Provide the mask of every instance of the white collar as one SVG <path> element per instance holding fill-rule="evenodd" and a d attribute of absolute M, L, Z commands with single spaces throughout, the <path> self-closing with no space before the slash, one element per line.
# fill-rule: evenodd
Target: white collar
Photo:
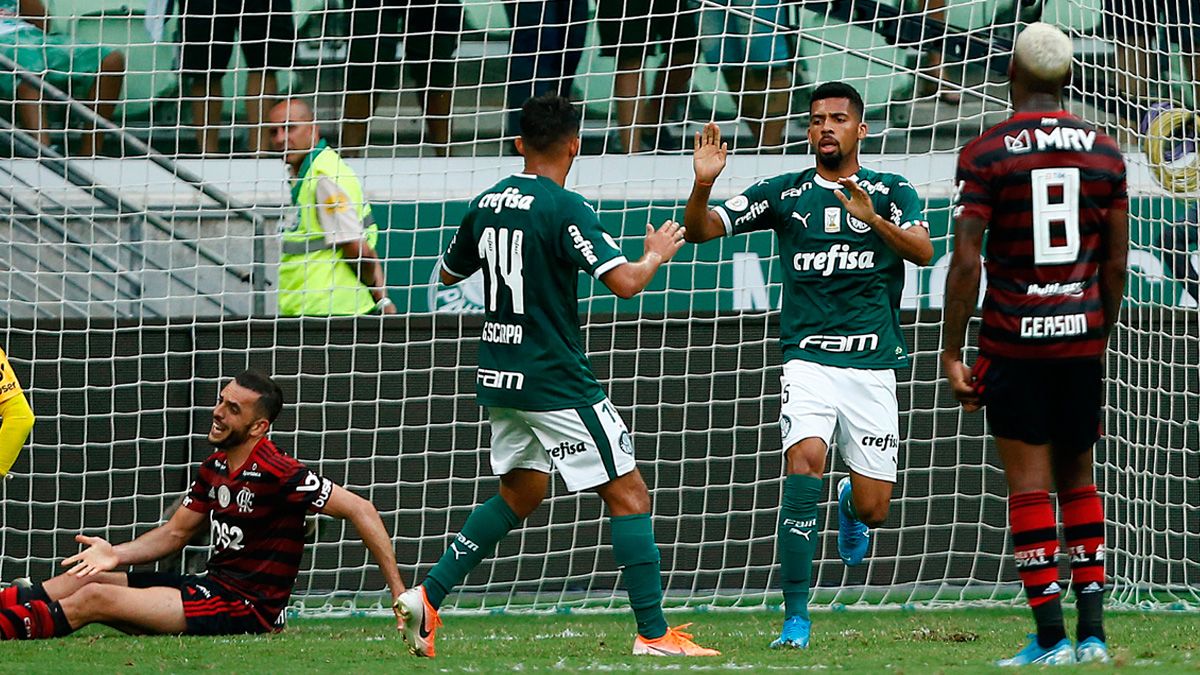
<path fill-rule="evenodd" d="M 826 180 L 818 174 L 814 172 L 813 182 L 819 186 L 828 189 L 840 189 L 843 187 L 839 182 Z M 853 174 L 849 177 L 857 181 L 859 180 L 857 174 Z"/>
<path fill-rule="evenodd" d="M 529 174 L 521 172 L 513 173 L 513 177 L 523 178 L 534 179 L 538 178 L 538 176 L 533 174 Z"/>

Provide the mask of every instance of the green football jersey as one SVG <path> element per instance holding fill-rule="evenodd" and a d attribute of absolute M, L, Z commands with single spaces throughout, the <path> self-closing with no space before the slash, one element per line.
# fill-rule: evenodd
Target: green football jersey
<path fill-rule="evenodd" d="M 605 397 L 583 349 L 578 311 L 578 282 L 580 269 L 597 278 L 626 261 L 615 241 L 603 229 L 595 210 L 579 194 L 565 189 L 546 177 L 515 173 L 474 199 L 442 260 L 444 270 L 462 279 L 482 268 L 484 275 L 485 320 L 482 331 L 476 386 L 478 404 L 532 411 L 556 410 L 589 406 Z"/>
<path fill-rule="evenodd" d="M 780 332 L 784 360 L 800 359 L 833 366 L 872 369 L 905 367 L 908 357 L 899 322 L 899 306 L 904 284 L 904 261 L 875 234 L 868 224 L 849 215 L 833 192 L 844 188 L 819 176 L 815 168 L 763 180 L 714 208 L 723 221 L 728 235 L 771 229 L 777 234 L 783 281 L 783 297 Z M 902 228 L 927 226 L 916 189 L 902 177 L 861 168 L 854 177 L 870 196 L 876 212 Z"/>

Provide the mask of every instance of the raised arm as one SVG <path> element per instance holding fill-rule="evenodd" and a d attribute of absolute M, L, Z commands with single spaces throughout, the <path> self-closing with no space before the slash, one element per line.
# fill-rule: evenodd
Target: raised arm
<path fill-rule="evenodd" d="M 964 364 L 962 355 L 967 325 L 976 307 L 981 274 L 981 260 L 982 242 L 986 223 L 980 219 L 968 217 L 957 221 L 955 228 L 953 251 L 945 287 L 941 362 L 954 394 L 969 413 L 979 408 L 978 396 L 971 382 L 970 369 Z"/>
<path fill-rule="evenodd" d="M 99 537 L 90 537 L 80 534 L 75 537 L 76 541 L 89 547 L 79 553 L 64 560 L 61 565 L 72 568 L 67 573 L 83 578 L 122 567 L 153 562 L 182 549 L 203 527 L 207 516 L 181 505 L 166 523 L 128 542 L 114 546 Z"/>
<path fill-rule="evenodd" d="M 724 223 L 717 213 L 708 207 L 709 199 L 714 182 L 725 167 L 728 148 L 727 143 L 722 143 L 719 127 L 714 123 L 709 122 L 702 131 L 696 133 L 694 143 L 693 167 L 695 176 L 692 190 L 685 209 L 684 226 L 687 241 L 699 243 L 723 236 L 726 232 Z"/>
<path fill-rule="evenodd" d="M 394 600 L 406 590 L 398 570 L 392 540 L 377 511 L 372 503 L 338 485 L 334 484 L 329 498 L 322 512 L 328 515 L 347 520 L 353 524 L 365 546 L 371 554 L 387 584 Z M 398 629 L 402 626 L 398 622 Z"/>
<path fill-rule="evenodd" d="M 678 223 L 668 220 L 656 231 L 651 224 L 646 224 L 647 232 L 644 241 L 644 254 L 638 261 L 621 264 L 600 276 L 601 281 L 616 295 L 624 299 L 632 298 L 647 286 L 660 266 L 670 260 L 683 245 L 686 232 Z"/>

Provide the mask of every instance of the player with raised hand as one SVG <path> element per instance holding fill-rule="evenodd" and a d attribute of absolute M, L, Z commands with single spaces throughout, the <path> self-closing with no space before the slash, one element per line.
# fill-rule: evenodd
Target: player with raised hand
<path fill-rule="evenodd" d="M 687 239 L 697 242 L 759 230 L 776 231 L 784 280 L 780 331 L 783 356 L 781 430 L 787 465 L 777 535 L 786 616 L 782 633 L 771 647 L 807 648 L 811 631 L 808 604 L 827 451 L 835 440 L 851 474 L 838 483 L 839 553 L 846 565 L 860 564 L 869 547 L 869 529 L 885 522 L 896 476 L 899 433 L 894 371 L 909 361 L 898 318 L 906 261 L 925 266 L 934 254 L 917 192 L 903 177 L 861 167 L 857 148 L 867 133 L 862 98 L 851 86 L 836 82 L 819 85 L 812 94 L 808 138 L 817 155 L 816 167 L 763 180 L 710 210 L 711 187 L 726 165 L 727 148 L 715 123 L 696 135 L 694 160 L 695 182 L 684 213 Z"/>
<path fill-rule="evenodd" d="M 1051 24 L 1033 23 L 1018 36 L 1010 68 L 1010 95 L 1015 113 L 964 147 L 958 160 L 954 247 L 945 290 L 942 364 L 953 392 L 968 412 L 984 407 L 1008 483 L 1010 520 L 1017 568 L 1037 625 L 1037 635 L 1022 651 L 998 665 L 1058 664 L 1109 660 L 1101 612 L 1105 585 L 1103 507 L 1093 479 L 1093 448 L 1102 424 L 1103 357 L 1109 335 L 1118 317 L 1127 274 L 1128 228 L 1125 165 L 1117 143 L 1063 108 L 1061 94 L 1071 75 L 1073 50 L 1070 38 Z M 1075 651 L 1065 633 L 1058 578 L 1056 519 L 1048 492 L 1056 489 L 1079 614 Z M 964 333 L 977 301 L 985 230 L 988 281 L 979 336 L 979 354 L 972 371 L 963 362 Z"/>
<path fill-rule="evenodd" d="M 565 98 L 546 94 L 525 102 L 516 147 L 524 157 L 524 171 L 504 179 L 473 200 L 441 263 L 441 281 L 450 286 L 483 269 L 485 310 L 477 377 L 477 402 L 486 407 L 491 428 L 490 465 L 500 479 L 499 494 L 475 508 L 423 583 L 400 596 L 395 609 L 406 623 L 405 634 L 414 655 L 434 657 L 439 608 L 445 598 L 504 538 L 538 507 L 545 496 L 552 466 L 561 474 L 569 491 L 594 490 L 607 505 L 614 557 L 638 625 L 633 654 L 676 656 L 706 656 L 720 653 L 696 645 L 682 627 L 669 629 L 661 605 L 663 595 L 659 551 L 654 540 L 648 491 L 635 462 L 632 438 L 592 372 L 582 345 L 577 301 L 579 270 L 586 271 L 623 299 L 643 291 L 654 275 L 683 245 L 683 230 L 671 220 L 656 230 L 648 225 L 642 259 L 630 263 L 603 228 L 594 210 L 580 195 L 563 187 L 580 146 L 578 110 Z"/>
<path fill-rule="evenodd" d="M 214 635 L 272 632 L 283 629 L 289 597 L 299 569 L 304 546 L 306 513 L 316 512 L 351 521 L 378 565 L 394 599 L 404 591 L 388 532 L 372 504 L 308 469 L 304 464 L 280 451 L 266 436 L 283 405 L 283 395 L 275 381 L 252 369 L 239 374 L 223 388 L 213 412 L 208 440 L 217 450 L 203 462 L 183 503 L 166 523 L 126 543 L 112 545 L 100 537 L 76 536 L 87 548 L 63 561 L 67 573 L 30 586 L 13 585 L 0 591 L 0 639 L 37 639 L 63 636 L 91 623 L 103 623 L 128 633 Z M 213 550 L 204 575 L 192 576 L 161 572 L 125 572 L 129 566 L 151 563 L 181 550 L 208 522 Z"/>

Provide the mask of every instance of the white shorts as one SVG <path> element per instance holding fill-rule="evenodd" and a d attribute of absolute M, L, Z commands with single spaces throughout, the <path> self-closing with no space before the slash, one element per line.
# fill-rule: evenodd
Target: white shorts
<path fill-rule="evenodd" d="M 829 366 L 801 360 L 791 360 L 784 364 L 782 377 L 781 430 L 784 450 L 807 438 L 821 438 L 828 446 L 836 442 L 843 459 L 853 471 L 864 476 L 894 483 L 896 479 L 899 438 L 895 372 L 890 369 L 870 370 Z"/>
<path fill-rule="evenodd" d="M 624 423 L 609 400 L 605 399 L 589 407 L 548 411 L 528 411 L 497 407 L 488 407 L 492 435 L 490 457 L 493 472 L 499 477 L 514 469 L 530 469 L 550 474 L 551 466 L 556 467 L 570 491 L 581 491 L 604 484 L 636 469 L 632 439 Z"/>

